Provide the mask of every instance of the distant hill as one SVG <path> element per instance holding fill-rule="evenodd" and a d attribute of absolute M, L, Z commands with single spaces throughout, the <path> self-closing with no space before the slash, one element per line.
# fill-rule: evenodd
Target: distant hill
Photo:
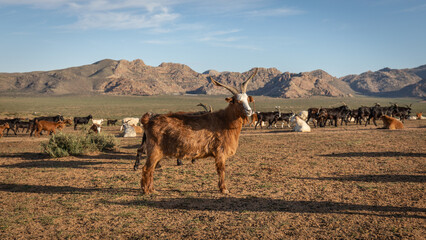
<path fill-rule="evenodd" d="M 426 64 L 419 67 L 410 69 L 396 69 L 384 68 L 374 72 L 370 71 L 357 75 L 349 75 L 341 78 L 341 80 L 348 83 L 353 90 L 361 94 L 375 96 L 411 97 L 424 97 L 425 87 L 424 89 L 424 84 L 418 84 L 424 79 L 426 79 Z"/>
<path fill-rule="evenodd" d="M 31 95 L 38 94 L 56 95 L 73 94 L 99 94 L 132 95 L 188 94 L 228 94 L 225 89 L 214 87 L 208 78 L 210 76 L 223 83 L 238 87 L 255 69 L 242 73 L 234 72 L 219 72 L 212 69 L 202 73 L 196 72 L 186 65 L 175 63 L 163 63 L 156 67 L 146 65 L 142 60 L 138 59 L 133 61 L 105 59 L 92 64 L 58 70 L 22 73 L 0 73 L 0 94 L 27 94 Z M 248 92 L 253 95 L 261 95 L 284 98 L 302 98 L 314 96 L 346 96 L 356 93 L 371 95 L 394 92 L 402 95 L 415 96 L 424 96 L 424 84 L 419 83 L 426 75 L 426 65 L 417 68 L 400 70 L 384 69 L 374 72 L 368 72 L 358 75 L 350 75 L 339 79 L 330 75 L 322 70 L 298 73 L 281 72 L 275 68 L 261 68 L 248 86 Z"/>

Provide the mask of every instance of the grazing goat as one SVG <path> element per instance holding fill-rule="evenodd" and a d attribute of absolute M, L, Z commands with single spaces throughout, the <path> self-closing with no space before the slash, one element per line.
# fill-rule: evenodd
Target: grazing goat
<path fill-rule="evenodd" d="M 296 132 L 311 132 L 311 129 L 309 125 L 297 115 L 293 117 L 292 117 L 291 121 L 294 122 L 295 120 L 296 124 L 295 127 L 292 129 Z"/>
<path fill-rule="evenodd" d="M 3 124 L 5 125 L 1 125 L 0 128 L 0 139 L 3 135 L 3 131 L 6 129 L 9 129 L 10 127 L 8 123 L 7 122 Z"/>
<path fill-rule="evenodd" d="M 61 121 L 57 122 L 53 122 L 42 120 L 40 121 L 36 120 L 35 123 L 36 126 L 35 135 L 39 137 L 42 130 L 47 131 L 48 131 L 51 136 L 52 133 L 56 133 L 56 129 L 62 130 L 65 126 L 65 123 Z"/>
<path fill-rule="evenodd" d="M 74 117 L 74 130 L 78 129 L 77 128 L 77 125 L 81 125 L 88 124 L 89 121 L 93 118 L 92 115 L 88 115 L 87 117 Z"/>
<path fill-rule="evenodd" d="M 392 130 L 399 129 L 403 129 L 403 123 L 400 121 L 392 117 L 390 117 L 386 115 L 382 115 L 381 118 L 383 121 L 383 125 L 384 123 L 383 129 L 388 129 Z"/>
<path fill-rule="evenodd" d="M 95 123 L 93 124 L 92 125 L 89 130 L 89 133 L 93 132 L 99 134 L 101 131 L 101 125 Z"/>
<path fill-rule="evenodd" d="M 111 120 L 113 119 L 107 119 L 107 126 L 114 125 L 115 125 L 118 120 L 117 119 Z"/>
<path fill-rule="evenodd" d="M 252 111 L 249 104 L 254 99 L 246 94 L 248 81 L 253 78 L 257 72 L 257 68 L 252 75 L 245 81 L 241 85 L 241 93 L 236 88 L 217 82 L 210 77 L 211 81 L 214 85 L 224 87 L 232 93 L 233 97 L 225 98 L 229 104 L 225 109 L 210 113 L 206 113 L 198 115 L 183 113 L 176 113 L 164 114 L 151 117 L 151 114 L 146 113 L 141 119 L 146 135 L 147 159 L 142 171 L 141 186 L 144 193 L 148 194 L 154 192 L 153 181 L 153 173 L 158 162 L 165 156 L 180 158 L 190 158 L 194 159 L 210 157 L 215 157 L 216 168 L 219 178 L 218 184 L 219 188 L 222 193 L 229 193 L 225 183 L 225 163 L 227 158 L 235 154 L 238 146 L 238 142 L 244 119 L 252 115 Z"/>
<path fill-rule="evenodd" d="M 105 119 L 92 119 L 92 122 L 93 124 L 102 125 L 102 124 L 104 120 Z"/>

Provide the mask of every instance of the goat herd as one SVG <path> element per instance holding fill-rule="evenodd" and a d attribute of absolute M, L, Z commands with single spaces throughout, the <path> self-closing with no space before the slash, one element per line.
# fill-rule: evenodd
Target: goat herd
<path fill-rule="evenodd" d="M 56 129 L 61 130 L 66 126 L 74 125 L 74 130 L 77 130 L 77 125 L 83 125 L 88 124 L 91 119 L 93 123 L 89 129 L 89 132 L 94 131 L 92 132 L 98 133 L 100 132 L 102 123 L 104 122 L 104 119 L 93 119 L 92 115 L 85 117 L 74 117 L 74 119 L 66 119 L 61 115 L 57 115 L 55 116 L 43 116 L 28 120 L 28 119 L 17 118 L 9 119 L 0 119 L 0 137 L 4 136 L 3 135 L 4 131 L 6 131 L 6 136 L 8 136 L 11 130 L 16 136 L 18 131 L 24 132 L 26 129 L 26 133 L 30 133 L 30 136 L 40 136 L 41 132 L 46 130 L 49 134 L 56 133 Z M 119 121 L 115 119 L 107 119 L 107 126 L 114 125 Z M 123 122 L 123 124 L 129 124 L 130 120 L 134 123 L 134 117 L 127 122 Z M 136 124 L 140 120 L 136 118 L 137 122 L 133 124 Z"/>
<path fill-rule="evenodd" d="M 366 127 L 372 120 L 375 126 L 377 126 L 376 120 L 382 119 L 386 129 L 388 122 L 399 122 L 398 117 L 402 123 L 397 125 L 401 126 L 405 119 L 423 119 L 422 114 L 418 112 L 416 116 L 410 116 L 411 112 L 411 106 L 400 107 L 396 103 L 389 106 L 383 107 L 376 103 L 373 107 L 367 107 L 363 106 L 356 109 L 351 109 L 345 104 L 339 107 L 333 108 L 310 108 L 306 111 L 302 111 L 296 114 L 294 112 L 286 113 L 281 112 L 279 105 L 275 107 L 276 111 L 270 112 L 257 112 L 253 114 L 249 126 L 254 125 L 255 129 L 260 125 L 261 129 L 264 123 L 268 124 L 267 128 L 270 128 L 273 124 L 276 128 L 276 124 L 281 121 L 282 123 L 281 127 L 283 128 L 285 123 L 290 127 L 290 122 L 296 121 L 296 125 L 294 131 L 302 132 L 303 131 L 310 131 L 309 126 L 304 124 L 311 121 L 314 127 L 326 127 L 327 122 L 331 125 L 337 127 L 340 119 L 340 125 L 343 125 L 343 121 L 347 125 L 350 121 L 360 125 L 364 123 Z"/>
<path fill-rule="evenodd" d="M 398 122 L 398 117 L 403 123 L 405 119 L 424 119 L 421 113 L 417 113 L 416 116 L 410 116 L 411 112 L 411 106 L 400 107 L 396 103 L 389 106 L 383 107 L 376 103 L 373 107 L 368 107 L 363 106 L 356 109 L 351 109 L 345 104 L 339 107 L 333 108 L 310 108 L 306 111 L 301 111 L 297 114 L 293 112 L 281 112 L 280 106 L 275 106 L 275 111 L 269 112 L 254 112 L 251 117 L 249 122 L 244 121 L 244 125 L 249 127 L 254 126 L 255 130 L 259 125 L 262 129 L 266 123 L 268 128 L 273 127 L 277 128 L 277 123 L 281 122 L 281 129 L 285 124 L 289 127 L 292 122 L 296 123 L 293 130 L 297 132 L 310 132 L 311 130 L 307 123 L 311 122 L 314 127 L 324 127 L 328 124 L 337 127 L 340 120 L 340 125 L 346 125 L 350 122 L 361 125 L 367 126 L 372 121 L 377 126 L 376 120 L 381 119 L 384 121 L 385 129 L 388 122 Z M 89 132 L 99 133 L 104 122 L 109 126 L 117 125 L 118 119 L 93 119 L 92 114 L 85 117 L 74 117 L 74 119 L 65 119 L 60 115 L 45 117 L 39 117 L 29 120 L 25 120 L 20 118 L 6 119 L 0 119 L 0 138 L 6 130 L 7 137 L 11 130 L 16 136 L 19 131 L 28 133 L 32 136 L 40 136 L 41 131 L 46 131 L 51 134 L 56 133 L 56 129 L 61 130 L 67 125 L 74 125 L 74 130 L 77 130 L 77 126 L 88 124 L 92 119 L 92 124 L 89 129 Z M 139 118 L 130 117 L 122 119 L 120 131 L 124 128 L 123 137 L 132 137 L 139 133 L 143 132 L 142 128 L 137 126 L 141 123 Z M 209 109 L 201 103 L 196 106 L 202 106 L 206 111 L 195 112 L 191 114 L 212 113 L 212 108 Z M 397 125 L 402 126 L 402 124 Z"/>
<path fill-rule="evenodd" d="M 142 169 L 141 187 L 144 193 L 148 194 L 154 192 L 153 181 L 154 170 L 164 156 L 180 159 L 197 159 L 209 157 L 214 157 L 219 180 L 218 185 L 221 193 L 228 193 L 225 181 L 225 163 L 228 158 L 236 153 L 241 129 L 244 124 L 255 125 L 255 129 L 264 122 L 268 123 L 268 128 L 279 121 L 286 122 L 289 127 L 290 122 L 297 122 L 294 131 L 309 132 L 310 128 L 307 123 L 310 119 L 314 126 L 325 127 L 328 120 L 330 125 L 338 126 L 338 122 L 348 124 L 352 119 L 356 124 L 369 123 L 371 119 L 377 127 L 376 119 L 382 118 L 386 129 L 399 129 L 403 127 L 402 123 L 394 117 L 398 117 L 402 121 L 410 117 L 411 106 L 401 107 L 396 104 L 386 107 L 382 107 L 377 104 L 371 107 L 361 107 L 355 110 L 351 110 L 345 105 L 335 108 L 311 108 L 298 114 L 290 113 L 282 113 L 278 106 L 274 112 L 259 112 L 253 113 L 249 103 L 254 101 L 253 97 L 246 94 L 248 81 L 256 74 L 257 70 L 245 81 L 240 85 L 240 91 L 234 87 L 217 82 L 210 77 L 211 82 L 216 86 L 223 87 L 234 95 L 225 99 L 228 103 L 227 108 L 212 113 L 211 109 L 203 112 L 189 113 L 180 112 L 164 114 L 157 114 L 147 113 L 140 118 L 125 118 L 121 121 L 125 131 L 124 138 L 128 129 L 133 131 L 135 137 L 139 121 L 144 128 L 141 146 L 138 148 L 135 166 L 136 170 L 142 153 L 146 153 L 147 157 L 145 164 Z M 73 121 L 59 115 L 52 117 L 38 117 L 26 122 L 19 119 L 6 119 L 0 121 L 1 133 L 6 129 L 16 132 L 21 128 L 26 128 L 27 132 L 31 130 L 30 137 L 34 131 L 37 136 L 44 130 L 54 134 L 56 129 L 63 129 L 65 124 L 74 125 L 75 130 L 79 124 L 88 124 L 91 119 L 93 124 L 89 131 L 99 132 L 103 119 L 94 120 L 91 115 L 84 117 L 74 117 Z M 107 120 L 107 125 L 115 124 L 118 120 Z M 245 121 L 251 116 L 251 122 Z M 421 118 L 421 113 L 416 117 Z"/>

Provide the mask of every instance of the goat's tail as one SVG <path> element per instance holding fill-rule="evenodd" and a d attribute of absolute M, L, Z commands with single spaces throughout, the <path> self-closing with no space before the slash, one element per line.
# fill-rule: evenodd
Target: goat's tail
<path fill-rule="evenodd" d="M 140 122 L 143 124 L 144 128 L 149 121 L 151 117 L 151 113 L 148 112 L 146 113 L 141 117 Z"/>

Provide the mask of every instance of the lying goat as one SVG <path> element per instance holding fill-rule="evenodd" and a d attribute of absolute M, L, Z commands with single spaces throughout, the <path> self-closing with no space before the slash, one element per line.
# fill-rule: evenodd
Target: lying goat
<path fill-rule="evenodd" d="M 164 114 L 152 117 L 147 113 L 141 119 L 146 135 L 147 159 L 142 171 L 141 186 L 144 193 L 148 194 L 154 192 L 153 181 L 153 173 L 158 162 L 165 156 L 173 157 L 182 159 L 187 158 L 196 159 L 200 158 L 215 157 L 216 168 L 219 178 L 218 186 L 222 193 L 228 193 L 225 182 L 225 163 L 227 158 L 235 154 L 238 146 L 239 137 L 244 119 L 250 116 L 253 113 L 248 103 L 253 101 L 252 97 L 247 95 L 246 92 L 248 81 L 257 73 L 257 68 L 247 80 L 241 84 L 241 93 L 236 88 L 219 83 L 210 78 L 214 85 L 224 87 L 232 93 L 233 97 L 225 98 L 229 105 L 224 109 L 211 113 L 207 113 L 199 115 L 193 115 L 182 113 L 176 113 Z"/>
<path fill-rule="evenodd" d="M 292 122 L 296 122 L 296 124 L 294 128 L 292 129 L 296 132 L 311 132 L 311 129 L 309 125 L 297 115 L 295 116 L 293 116 L 291 120 Z"/>
<path fill-rule="evenodd" d="M 388 115 L 382 115 L 381 118 L 384 124 L 383 129 L 388 129 L 392 130 L 399 129 L 403 129 L 404 127 L 402 122 L 392 117 L 386 116 Z"/>

